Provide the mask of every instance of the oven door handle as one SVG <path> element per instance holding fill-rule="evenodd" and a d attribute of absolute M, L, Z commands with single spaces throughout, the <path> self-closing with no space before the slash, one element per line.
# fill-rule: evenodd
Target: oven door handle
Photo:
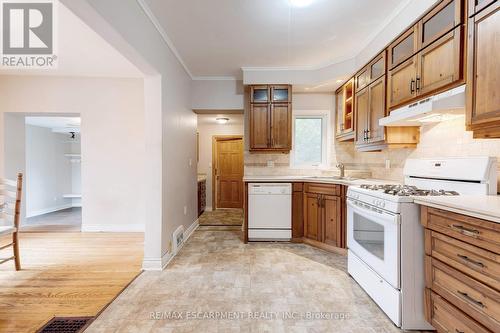
<path fill-rule="evenodd" d="M 382 219 L 389 220 L 396 224 L 400 224 L 399 215 L 397 214 L 391 213 L 364 203 L 359 201 L 348 198 L 347 201 L 348 209 L 349 207 L 363 215 L 372 217 L 376 219 Z"/>

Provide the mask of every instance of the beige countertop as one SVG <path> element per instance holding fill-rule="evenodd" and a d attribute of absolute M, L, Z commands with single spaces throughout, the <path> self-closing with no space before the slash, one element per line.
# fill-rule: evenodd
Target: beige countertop
<path fill-rule="evenodd" d="M 415 203 L 431 207 L 450 211 L 461 214 L 499 223 L 500 223 L 500 196 L 474 195 L 462 195 L 458 196 L 441 196 L 433 197 L 435 196 L 420 197 L 415 199 Z"/>
<path fill-rule="evenodd" d="M 324 176 L 296 176 L 292 175 L 286 176 L 262 175 L 256 175 L 254 176 L 246 176 L 243 178 L 244 182 L 250 183 L 253 182 L 301 182 L 322 183 L 348 185 L 374 184 L 381 183 L 397 183 L 389 180 L 375 179 L 367 178 L 369 179 L 353 178 L 347 177 L 342 179 L 333 177 Z"/>

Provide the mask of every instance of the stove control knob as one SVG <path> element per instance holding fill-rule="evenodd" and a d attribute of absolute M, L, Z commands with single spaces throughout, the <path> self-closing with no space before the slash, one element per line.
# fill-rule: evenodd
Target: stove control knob
<path fill-rule="evenodd" d="M 385 202 L 382 201 L 380 205 L 383 209 L 385 206 Z"/>

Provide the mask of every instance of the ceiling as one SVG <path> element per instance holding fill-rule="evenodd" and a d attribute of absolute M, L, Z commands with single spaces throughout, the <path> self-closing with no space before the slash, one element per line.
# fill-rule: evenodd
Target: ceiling
<path fill-rule="evenodd" d="M 79 132 L 81 124 L 81 117 L 25 117 L 25 123 L 29 125 L 47 128 L 57 132 L 71 132 L 69 131 Z"/>
<path fill-rule="evenodd" d="M 180 56 L 193 77 L 241 77 L 241 67 L 319 68 L 354 57 L 408 2 L 399 0 L 358 0 L 354 1 L 336 0 L 316 0 L 308 7 L 291 7 L 288 0 L 151 0 L 141 0 L 147 4 L 151 12 L 171 40 Z"/>
<path fill-rule="evenodd" d="M 234 126 L 235 125 L 239 125 L 243 126 L 244 117 L 243 114 L 235 114 L 221 113 L 217 114 L 213 113 L 215 114 L 198 114 L 197 118 L 197 122 L 198 126 L 203 125 L 214 125 L 223 126 L 230 125 Z M 216 119 L 220 117 L 227 118 L 229 119 L 228 123 L 227 123 L 223 125 L 217 123 Z"/>
<path fill-rule="evenodd" d="M 58 45 L 58 68 L 54 70 L 21 70 L 17 69 L 11 70 L 5 70 L 0 68 L 0 75 L 47 75 L 70 76 L 111 77 L 143 77 L 142 73 L 120 53 L 109 44 L 93 30 L 61 3 L 59 1 L 58 8 L 58 29 L 56 29 Z"/>

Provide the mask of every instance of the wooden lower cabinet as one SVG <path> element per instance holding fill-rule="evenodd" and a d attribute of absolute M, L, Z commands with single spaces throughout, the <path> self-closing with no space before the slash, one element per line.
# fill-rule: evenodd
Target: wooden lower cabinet
<path fill-rule="evenodd" d="M 342 247 L 342 209 L 341 205 L 342 201 L 342 197 L 324 193 L 340 193 L 341 185 L 326 185 L 306 184 L 311 186 L 306 187 L 304 195 L 304 238 L 323 243 L 330 246 L 337 247 Z M 319 190 L 316 192 L 306 192 L 309 190 L 314 190 L 315 188 Z"/>
<path fill-rule="evenodd" d="M 433 208 L 422 207 L 421 215 L 422 223 L 425 228 L 425 243 L 426 319 L 440 332 L 500 332 L 500 247 L 500 232 L 498 223 L 493 222 Z"/>
<path fill-rule="evenodd" d="M 303 220 L 304 222 L 303 187 L 303 183 L 293 183 L 292 202 L 292 242 L 300 242 L 304 234 L 304 225 Z"/>
<path fill-rule="evenodd" d="M 341 247 L 341 241 L 340 243 L 341 235 L 341 198 L 332 196 L 323 196 L 322 201 L 322 241 L 327 244 L 337 247 Z"/>
<path fill-rule="evenodd" d="M 321 241 L 321 218 L 320 199 L 321 195 L 313 193 L 304 193 L 304 237 L 317 241 Z"/>

